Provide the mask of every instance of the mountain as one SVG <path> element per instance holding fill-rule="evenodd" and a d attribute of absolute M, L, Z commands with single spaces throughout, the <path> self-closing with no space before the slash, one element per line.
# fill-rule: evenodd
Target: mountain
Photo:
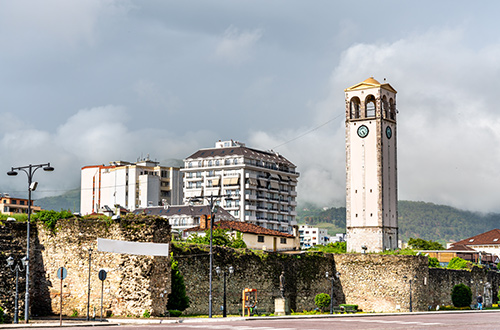
<path fill-rule="evenodd" d="M 500 228 L 500 214 L 494 213 L 485 214 L 477 212 L 464 211 L 448 206 L 423 202 L 403 201 L 399 201 L 398 206 L 400 239 L 406 241 L 410 238 L 419 238 L 442 242 L 456 241 L 482 233 L 496 228 Z M 310 204 L 298 210 L 298 223 L 305 223 L 328 229 L 331 235 L 336 233 L 345 232 L 345 207 L 331 208 L 325 210 L 312 207 Z"/>
<path fill-rule="evenodd" d="M 47 210 L 53 210 L 58 211 L 65 210 L 69 210 L 72 212 L 79 212 L 80 206 L 80 190 L 78 187 L 77 189 L 71 190 L 61 195 L 42 198 L 36 200 L 35 204 L 42 207 L 42 209 Z"/>

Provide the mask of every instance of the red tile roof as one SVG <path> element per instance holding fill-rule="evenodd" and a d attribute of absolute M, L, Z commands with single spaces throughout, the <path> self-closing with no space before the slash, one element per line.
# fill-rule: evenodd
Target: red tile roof
<path fill-rule="evenodd" d="M 487 232 L 468 238 L 457 242 L 453 244 L 454 246 L 459 245 L 500 245 L 500 229 L 494 229 Z"/>
<path fill-rule="evenodd" d="M 247 233 L 259 235 L 276 236 L 290 238 L 294 238 L 294 236 L 290 234 L 284 233 L 266 228 L 246 222 L 236 221 L 218 221 L 214 223 L 214 228 L 220 228 L 226 230 L 234 230 L 238 231 L 242 233 Z M 189 232 L 200 231 L 205 231 L 200 226 L 187 229 L 185 231 Z"/>
<path fill-rule="evenodd" d="M 454 245 L 447 249 L 445 250 L 448 251 L 473 251 L 471 252 L 477 251 L 472 248 L 462 244 L 457 244 L 455 243 Z"/>

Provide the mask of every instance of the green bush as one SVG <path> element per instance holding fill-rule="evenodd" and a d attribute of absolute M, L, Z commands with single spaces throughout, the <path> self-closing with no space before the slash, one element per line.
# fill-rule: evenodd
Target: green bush
<path fill-rule="evenodd" d="M 151 316 L 150 312 L 147 310 L 145 310 L 142 316 L 144 318 L 150 318 Z"/>
<path fill-rule="evenodd" d="M 447 267 L 449 269 L 466 269 L 468 266 L 468 261 L 458 257 L 453 257 L 450 261 Z"/>
<path fill-rule="evenodd" d="M 179 270 L 177 261 L 173 259 L 173 255 L 171 255 L 171 288 L 172 292 L 168 295 L 167 310 L 177 310 L 182 311 L 189 307 L 190 302 L 189 298 L 186 294 L 186 289 L 183 276 Z"/>
<path fill-rule="evenodd" d="M 315 301 L 315 305 L 321 310 L 324 311 L 330 304 L 330 295 L 325 293 L 321 293 L 316 295 L 314 301 Z"/>
<path fill-rule="evenodd" d="M 176 310 L 169 310 L 170 317 L 178 317 L 182 315 L 182 311 Z"/>
<path fill-rule="evenodd" d="M 4 312 L 2 307 L 0 307 L 0 324 L 3 324 L 5 320 L 4 317 Z"/>
<path fill-rule="evenodd" d="M 429 257 L 428 260 L 428 267 L 439 267 L 440 265 L 440 264 L 437 258 L 431 257 Z"/>
<path fill-rule="evenodd" d="M 348 304 L 341 304 L 338 306 L 343 307 L 348 307 L 356 310 L 358 309 L 358 305 Z"/>
<path fill-rule="evenodd" d="M 458 284 L 453 287 L 451 295 L 453 305 L 456 307 L 469 307 L 472 301 L 472 294 L 471 290 L 467 285 L 463 284 Z"/>

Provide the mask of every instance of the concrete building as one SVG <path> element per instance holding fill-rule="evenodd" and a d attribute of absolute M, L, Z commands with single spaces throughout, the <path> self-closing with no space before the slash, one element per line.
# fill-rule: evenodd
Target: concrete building
<path fill-rule="evenodd" d="M 184 177 L 184 198 L 186 203 L 193 198 L 203 198 L 205 204 L 209 204 L 205 197 L 214 196 L 220 196 L 220 205 L 236 218 L 240 220 L 282 232 L 291 233 L 296 215 L 296 188 L 299 175 L 294 164 L 274 151 L 263 151 L 247 147 L 243 143 L 232 141 L 218 141 L 213 148 L 199 150 L 184 160 L 185 166 L 182 170 Z"/>
<path fill-rule="evenodd" d="M 322 229 L 317 227 L 313 227 L 306 224 L 304 225 L 300 225 L 299 228 L 300 248 L 307 249 L 319 244 L 320 245 L 327 245 L 330 241 L 330 237 L 328 234 L 327 229 Z"/>
<path fill-rule="evenodd" d="M 0 213 L 8 215 L 21 214 L 28 214 L 28 199 L 16 198 L 12 197 L 8 194 L 0 194 Z M 31 202 L 31 214 L 41 211 L 41 206 L 34 206 L 34 199 Z"/>
<path fill-rule="evenodd" d="M 108 166 L 104 165 L 86 166 L 81 169 L 81 198 L 80 213 L 84 215 L 108 209 L 115 209 L 116 205 L 132 211 L 138 208 L 170 204 L 182 204 L 182 177 L 179 168 L 161 166 L 158 162 L 144 159 L 134 163 L 122 161 L 111 162 Z"/>
<path fill-rule="evenodd" d="M 361 252 L 365 250 L 376 252 L 398 248 L 397 171 L 397 153 L 396 90 L 387 83 L 380 83 L 372 77 L 345 90 L 346 122 L 346 206 L 347 252 Z"/>

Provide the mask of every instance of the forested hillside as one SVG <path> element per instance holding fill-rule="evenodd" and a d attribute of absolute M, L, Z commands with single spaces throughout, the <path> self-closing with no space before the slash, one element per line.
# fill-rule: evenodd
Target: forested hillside
<path fill-rule="evenodd" d="M 35 200 L 35 205 L 41 206 L 45 210 L 53 210 L 58 211 L 65 210 L 69 210 L 72 212 L 79 212 L 80 206 L 80 189 L 75 189 L 62 194 L 63 195 L 42 198 Z"/>
<path fill-rule="evenodd" d="M 406 201 L 399 201 L 399 219 L 400 239 L 406 241 L 410 238 L 418 238 L 443 242 L 454 241 L 460 240 L 496 228 L 500 228 L 500 214 L 483 214 L 476 212 L 463 211 L 452 207 L 430 203 Z M 301 208 L 298 212 L 298 222 L 314 225 L 328 229 L 330 234 L 345 232 L 345 207 L 333 208 L 325 210 L 314 208 L 309 205 Z"/>

